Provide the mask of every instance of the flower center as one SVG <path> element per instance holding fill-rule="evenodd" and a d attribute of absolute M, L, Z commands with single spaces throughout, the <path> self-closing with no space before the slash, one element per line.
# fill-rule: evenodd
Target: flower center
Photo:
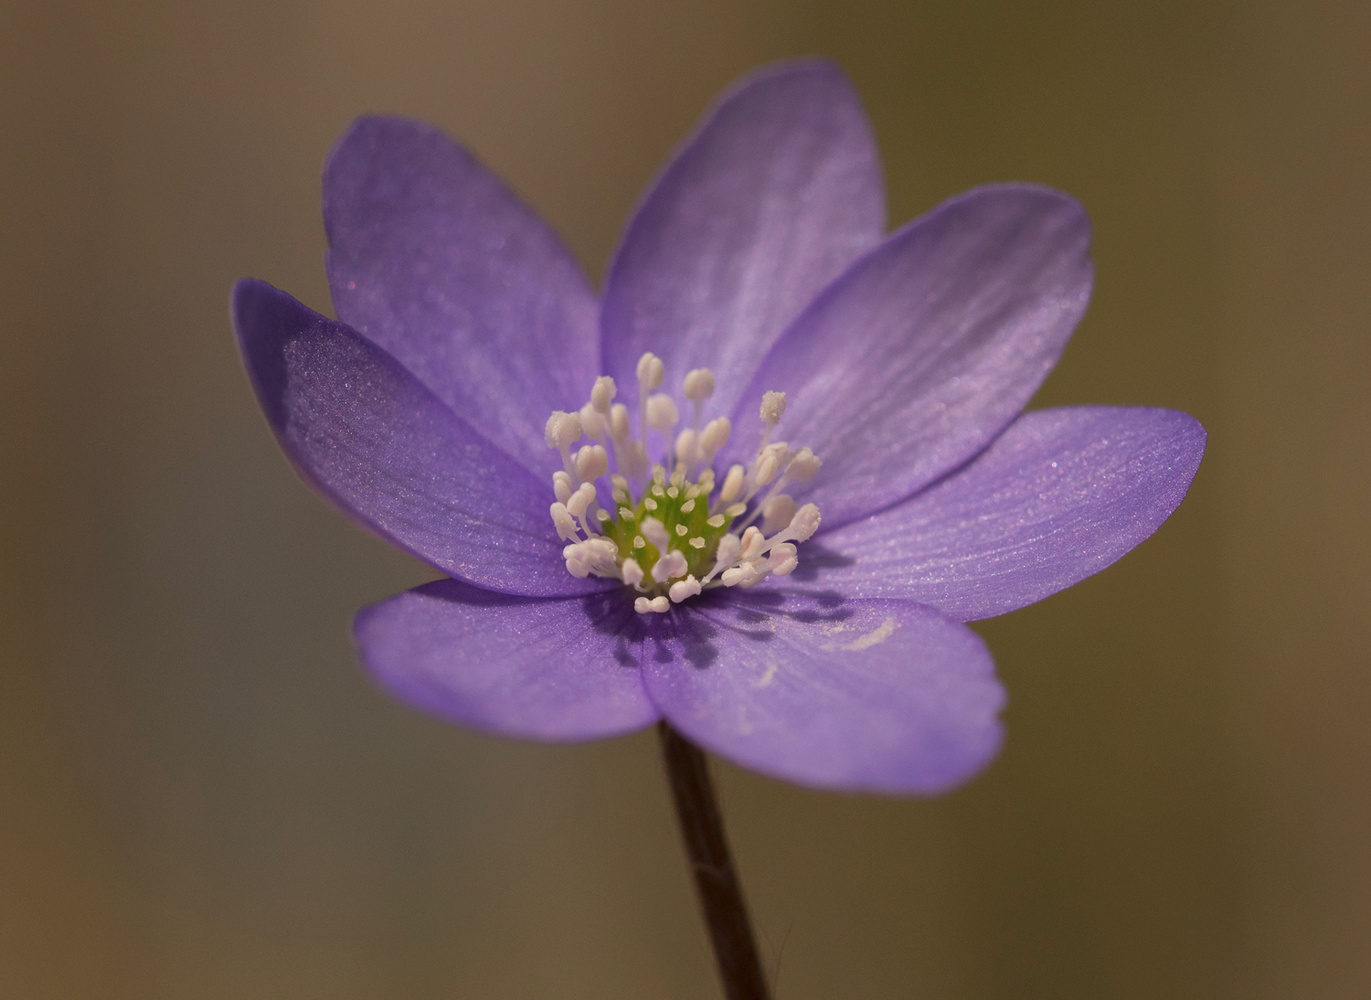
<path fill-rule="evenodd" d="M 618 390 L 613 379 L 602 375 L 594 384 L 589 401 L 577 413 L 555 411 L 546 422 L 546 443 L 562 455 L 563 469 L 554 473 L 551 516 L 560 538 L 568 542 L 563 551 L 568 571 L 577 577 L 596 576 L 617 578 L 638 593 L 633 605 L 639 613 L 662 612 L 710 587 L 753 586 L 768 576 L 791 574 L 798 562 L 796 543 L 806 541 L 818 527 L 820 516 L 815 504 L 800 505 L 782 489 L 789 483 L 809 481 L 822 464 L 809 448 L 794 450 L 770 439 L 785 410 L 785 393 L 765 392 L 761 404 L 762 442 L 750 465 L 733 464 L 718 483 L 712 464 L 732 432 L 728 417 L 717 417 L 702 425 L 703 404 L 713 394 L 715 379 L 708 369 L 692 369 L 683 381 L 683 395 L 692 404 L 693 422 L 676 434 L 680 411 L 670 395 L 656 391 L 665 379 L 663 361 L 649 352 L 638 361 L 638 435 L 633 435 L 627 406 L 613 402 Z M 654 465 L 649 458 L 649 430 L 660 436 L 662 461 Z M 593 442 L 573 449 L 584 436 Z"/>

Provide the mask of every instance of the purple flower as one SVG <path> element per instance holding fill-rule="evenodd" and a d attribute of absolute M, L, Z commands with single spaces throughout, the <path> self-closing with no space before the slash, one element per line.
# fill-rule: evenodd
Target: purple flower
<path fill-rule="evenodd" d="M 334 322 L 258 280 L 237 284 L 232 311 L 246 368 L 272 428 L 301 476 L 348 517 L 450 576 L 361 611 L 354 630 L 364 664 L 386 688 L 420 709 L 487 732 L 557 742 L 632 732 L 664 717 L 696 743 L 746 767 L 809 786 L 899 794 L 944 791 L 982 769 L 999 749 L 1004 695 L 985 645 L 962 623 L 1022 608 L 1103 569 L 1151 534 L 1181 502 L 1205 449 L 1202 426 L 1176 410 L 1089 407 L 1020 412 L 1051 369 L 1087 305 L 1092 279 L 1089 221 L 1077 201 L 1052 189 L 1013 183 L 969 190 L 887 236 L 882 180 L 871 130 L 851 85 L 835 66 L 808 61 L 761 70 L 727 92 L 654 181 L 629 222 L 599 298 L 557 236 L 465 150 L 429 126 L 390 117 L 357 120 L 330 156 L 323 182 Z"/>

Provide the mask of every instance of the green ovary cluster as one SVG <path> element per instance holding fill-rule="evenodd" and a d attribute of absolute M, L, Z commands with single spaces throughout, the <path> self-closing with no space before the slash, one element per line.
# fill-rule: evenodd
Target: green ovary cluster
<path fill-rule="evenodd" d="M 600 526 L 604 536 L 616 544 L 621 564 L 625 558 L 633 558 L 645 572 L 641 588 L 648 593 L 665 593 L 671 581 L 655 582 L 650 572 L 663 553 L 650 537 L 661 534 L 651 529 L 644 531 L 644 521 L 655 518 L 665 528 L 668 550 L 679 551 L 686 561 L 688 575 L 701 579 L 713 568 L 719 541 L 727 534 L 734 518 L 732 510 L 710 514 L 709 497 L 714 485 L 712 473 L 707 471 L 697 483 L 686 482 L 679 473 L 668 481 L 660 475 L 650 482 L 643 496 L 635 501 L 630 491 L 620 482 L 613 491 L 614 508 Z"/>

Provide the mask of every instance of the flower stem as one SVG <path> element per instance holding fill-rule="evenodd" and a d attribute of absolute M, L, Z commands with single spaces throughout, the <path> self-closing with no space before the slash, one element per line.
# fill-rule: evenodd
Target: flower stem
<path fill-rule="evenodd" d="M 728 1000 L 768 1000 L 769 994 L 757 953 L 740 886 L 730 858 L 717 801 L 710 781 L 705 754 L 663 720 L 658 727 L 662 753 L 678 818 L 705 919 Z"/>

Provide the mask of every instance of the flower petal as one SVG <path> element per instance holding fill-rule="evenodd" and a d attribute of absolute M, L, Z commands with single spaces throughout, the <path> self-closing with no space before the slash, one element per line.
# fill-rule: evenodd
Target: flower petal
<path fill-rule="evenodd" d="M 763 355 L 787 325 L 826 283 L 882 238 L 885 225 L 883 183 L 874 139 L 856 92 L 840 69 L 828 62 L 808 61 L 774 66 L 744 78 L 720 98 L 649 189 L 630 222 L 606 278 L 602 324 L 604 361 L 622 389 L 636 387 L 635 364 L 643 352 L 652 351 L 664 359 L 670 380 L 679 380 L 694 367 L 711 367 L 718 379 L 712 408 L 727 414 Z"/>
<path fill-rule="evenodd" d="M 423 586 L 359 611 L 353 629 L 363 662 L 378 681 L 399 698 L 421 710 L 485 732 L 524 739 L 569 742 L 602 738 L 634 731 L 655 722 L 659 715 L 645 692 L 637 665 L 638 651 L 600 623 L 606 596 L 552 600 L 509 597 L 446 580 Z"/>
<path fill-rule="evenodd" d="M 1166 409 L 1077 407 L 1025 413 L 968 466 L 904 503 L 815 538 L 815 559 L 806 554 L 785 586 L 825 591 L 836 589 L 858 596 L 907 598 L 927 604 L 958 620 L 983 619 L 1024 607 L 1101 571 L 1152 534 L 1180 504 L 1202 459 L 1207 435 L 1201 425 L 1185 413 Z"/>
<path fill-rule="evenodd" d="M 976 775 L 993 758 L 1003 739 L 998 714 L 1005 700 L 990 654 L 975 633 L 928 608 L 906 601 L 825 599 L 757 592 L 708 595 L 676 611 L 671 636 L 646 642 L 642 673 L 650 696 L 670 722 L 696 743 L 740 765 L 782 779 L 817 788 L 897 794 L 929 794 L 946 790 Z"/>
<path fill-rule="evenodd" d="M 398 118 L 370 117 L 356 120 L 330 155 L 324 173 L 324 213 L 330 248 L 327 261 L 334 306 L 340 318 L 392 354 L 470 425 L 539 474 L 552 468 L 541 430 L 551 410 L 579 408 L 599 372 L 597 306 L 593 290 L 567 249 L 543 222 L 465 149 L 431 126 Z"/>
<path fill-rule="evenodd" d="M 805 493 L 819 505 L 828 524 L 835 526 L 903 499 L 981 450 L 1018 413 L 1049 372 L 1086 307 L 1092 280 L 1089 221 L 1078 202 L 1056 191 L 1029 185 L 1002 185 L 973 190 L 951 200 L 901 230 L 838 279 L 782 337 L 767 356 L 734 417 L 740 445 L 753 440 L 758 423 L 754 400 L 770 389 L 788 392 L 788 405 L 778 434 L 795 446 L 809 445 L 825 464 Z"/>
<path fill-rule="evenodd" d="M 305 480 L 357 522 L 443 571 L 491 589 L 536 596 L 580 594 L 602 585 L 568 575 L 548 513 L 548 494 L 537 478 L 461 420 L 392 357 L 343 324 L 329 320 L 264 282 L 244 279 L 233 289 L 233 319 L 243 359 L 260 403 L 284 451 Z"/>

